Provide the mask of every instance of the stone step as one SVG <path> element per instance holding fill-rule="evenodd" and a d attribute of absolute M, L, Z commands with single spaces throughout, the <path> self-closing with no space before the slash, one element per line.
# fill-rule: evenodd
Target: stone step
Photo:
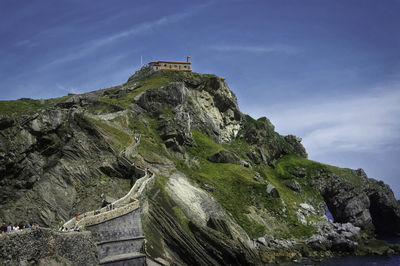
<path fill-rule="evenodd" d="M 100 260 L 100 265 L 110 265 L 115 266 L 130 265 L 134 266 L 139 265 L 145 265 L 146 261 L 146 255 L 138 252 L 131 252 L 133 253 L 129 253 L 106 257 Z"/>
<path fill-rule="evenodd" d="M 101 259 L 112 256 L 129 253 L 138 252 L 142 249 L 145 240 L 145 236 L 141 236 L 137 237 L 126 239 L 119 240 L 105 241 L 97 243 L 97 247 L 98 255 L 99 259 Z"/>

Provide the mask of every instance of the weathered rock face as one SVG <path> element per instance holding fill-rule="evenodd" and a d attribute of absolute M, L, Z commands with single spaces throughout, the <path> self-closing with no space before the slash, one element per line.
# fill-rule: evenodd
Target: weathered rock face
<path fill-rule="evenodd" d="M 299 192 L 301 192 L 301 187 L 299 183 L 295 180 L 289 180 L 285 182 L 285 185 L 294 191 Z"/>
<path fill-rule="evenodd" d="M 83 211 L 97 208 L 102 201 L 100 191 L 109 191 L 110 196 L 117 198 L 124 194 L 115 178 L 130 178 L 133 174 L 123 164 L 93 124 L 84 118 L 76 108 L 67 109 L 55 108 L 43 111 L 1 131 L 0 138 L 0 184 L 2 188 L 0 192 L 0 201 L 3 206 L 7 204 L 7 209 L 1 208 L 0 213 L 0 222 L 11 222 L 31 220 L 45 226 L 56 225 L 61 220 L 65 220 Z"/>
<path fill-rule="evenodd" d="M 97 252 L 95 244 L 95 240 L 89 232 L 76 232 L 62 233 L 47 229 L 42 228 L 38 229 L 26 229 L 22 231 L 14 232 L 0 235 L 0 264 L 3 265 L 88 265 L 98 265 Z"/>
<path fill-rule="evenodd" d="M 183 76 L 182 81 L 170 83 L 168 86 L 157 89 L 149 89 L 135 99 L 135 104 L 159 120 L 159 128 L 162 137 L 169 146 L 186 144 L 184 145 L 192 145 L 191 129 L 196 129 L 206 133 L 219 143 L 229 141 L 236 136 L 239 130 L 242 119 L 242 115 L 239 111 L 236 98 L 223 80 L 215 76 L 203 77 L 194 83 L 186 82 L 191 78 Z M 167 113 L 172 109 L 172 117 Z"/>
<path fill-rule="evenodd" d="M 246 118 L 243 128 L 243 138 L 249 143 L 253 145 L 254 149 L 246 155 L 256 164 L 264 163 L 274 167 L 275 161 L 282 156 L 290 153 L 294 153 L 307 159 L 307 154 L 304 147 L 300 143 L 301 139 L 291 135 L 283 137 L 274 131 L 274 127 L 270 121 L 265 117 L 255 120 L 248 116 Z"/>
<path fill-rule="evenodd" d="M 146 252 L 151 258 L 164 260 L 178 264 L 216 265 L 221 264 L 261 264 L 260 257 L 272 251 L 279 256 L 310 256 L 308 244 L 313 251 L 320 251 L 318 245 L 322 245 L 325 252 L 354 252 L 361 229 L 367 232 L 381 231 L 391 233 L 400 231 L 399 205 L 389 187 L 366 177 L 365 173 L 359 169 L 347 176 L 339 170 L 333 174 L 329 167 L 304 159 L 308 156 L 298 137 L 291 135 L 283 137 L 274 131 L 274 127 L 266 117 L 255 120 L 239 111 L 236 98 L 223 79 L 215 76 L 192 73 L 155 72 L 143 69 L 130 78 L 127 84 L 72 97 L 33 115 L 0 116 L 0 222 L 18 222 L 28 219 L 46 226 L 56 227 L 59 221 L 69 219 L 77 214 L 96 209 L 124 195 L 137 173 L 128 157 L 138 165 L 150 168 L 156 175 L 151 191 L 144 193 L 141 203 L 144 233 L 147 241 Z M 325 206 L 319 192 L 335 217 L 335 223 L 319 222 Z M 49 237 L 44 233 L 39 236 L 52 241 L 59 236 Z M 79 263 L 65 256 L 66 263 Z M 232 163 L 237 165 L 213 164 L 209 162 Z M 48 258 L 47 254 L 38 256 L 39 260 Z M 310 238 L 315 229 L 318 233 Z"/>
<path fill-rule="evenodd" d="M 398 203 L 389 187 L 382 182 L 378 182 L 372 179 L 368 179 L 363 171 L 357 170 L 361 178 L 359 184 L 351 184 L 346 180 L 334 174 L 325 172 L 318 175 L 315 183 L 316 183 L 335 220 L 339 222 L 349 222 L 367 231 L 373 231 L 389 233 L 396 233 L 400 232 L 399 226 L 400 224 L 400 211 Z"/>
<path fill-rule="evenodd" d="M 266 190 L 267 194 L 275 198 L 279 198 L 280 196 L 279 192 L 276 188 L 276 187 L 270 184 L 267 184 L 267 186 Z"/>
<path fill-rule="evenodd" d="M 167 194 L 157 193 L 151 193 L 155 196 L 144 203 L 144 226 L 148 239 L 152 239 L 146 248 L 152 257 L 156 258 L 160 256 L 170 258 L 174 263 L 192 265 L 217 265 L 230 263 L 230 265 L 259 264 L 260 262 L 257 253 L 252 245 L 252 243 L 244 231 L 236 225 L 215 200 L 202 190 L 192 185 L 183 174 L 178 173 L 171 176 L 166 187 Z M 177 222 L 176 213 L 172 210 L 178 206 L 182 209 L 185 214 L 190 219 L 187 228 L 183 228 L 179 222 Z M 163 254 L 157 253 L 161 250 L 165 250 Z M 154 186 L 153 192 L 158 189 Z M 158 245 L 161 247 L 154 247 Z"/>
<path fill-rule="evenodd" d="M 370 205 L 369 210 L 375 227 L 378 232 L 385 233 L 400 233 L 400 210 L 398 202 L 394 196 L 393 192 L 390 187 L 382 182 L 375 182 L 371 180 L 371 183 L 376 183 L 370 186 L 369 190 L 367 191 L 367 195 L 370 201 Z"/>
<path fill-rule="evenodd" d="M 323 250 L 330 249 L 335 251 L 344 252 L 349 252 L 353 251 L 358 246 L 357 241 L 360 236 L 360 228 L 355 226 L 350 223 L 343 224 L 337 223 L 333 223 L 329 221 L 320 221 L 319 224 L 318 229 L 316 234 L 307 240 L 307 245 L 316 249 Z"/>
<path fill-rule="evenodd" d="M 237 156 L 230 152 L 225 150 L 222 150 L 208 157 L 208 160 L 212 162 L 219 163 L 227 163 L 236 164 L 240 162 L 240 160 Z"/>

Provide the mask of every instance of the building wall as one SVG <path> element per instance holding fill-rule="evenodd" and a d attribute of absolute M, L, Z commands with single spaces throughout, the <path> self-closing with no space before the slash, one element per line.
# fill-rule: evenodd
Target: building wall
<path fill-rule="evenodd" d="M 160 65 L 158 66 L 153 66 L 153 69 L 158 70 L 176 70 L 187 71 L 191 71 L 190 66 L 190 64 L 183 64 L 165 63 L 160 63 Z"/>

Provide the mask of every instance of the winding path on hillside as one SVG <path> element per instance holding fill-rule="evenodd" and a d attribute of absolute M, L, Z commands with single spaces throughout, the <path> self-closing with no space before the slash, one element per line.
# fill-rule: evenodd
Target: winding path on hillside
<path fill-rule="evenodd" d="M 144 192 L 148 182 L 154 178 L 154 174 L 139 167 L 135 166 L 138 171 L 144 172 L 143 176 L 137 180 L 130 190 L 126 195 L 112 203 L 113 208 L 110 210 L 106 207 L 80 215 L 80 219 L 73 218 L 64 224 L 64 228 L 86 228 L 97 234 L 99 241 L 97 244 L 97 248 L 100 265 L 145 265 L 146 261 L 146 255 L 142 252 L 145 239 L 143 234 L 140 212 L 139 196 Z M 134 141 L 130 147 L 130 151 L 139 144 L 140 137 Z M 132 165 L 132 162 L 127 158 L 125 150 L 121 153 L 121 157 Z"/>

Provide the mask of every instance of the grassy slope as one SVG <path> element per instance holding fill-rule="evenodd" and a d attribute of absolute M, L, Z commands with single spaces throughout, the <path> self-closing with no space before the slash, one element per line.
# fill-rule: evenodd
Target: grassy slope
<path fill-rule="evenodd" d="M 188 147 L 187 150 L 190 154 L 197 157 L 199 161 L 199 166 L 194 168 L 188 168 L 181 164 L 181 169 L 201 185 L 208 184 L 214 187 L 215 191 L 212 193 L 215 198 L 233 217 L 244 229 L 251 237 L 255 238 L 263 235 L 266 230 L 265 225 L 259 224 L 249 219 L 249 208 L 254 205 L 257 209 L 263 208 L 276 218 L 278 222 L 284 224 L 281 229 L 275 232 L 275 236 L 288 238 L 293 237 L 306 237 L 311 235 L 314 231 L 313 227 L 299 224 L 296 217 L 297 204 L 304 202 L 308 199 L 314 199 L 312 203 L 316 208 L 322 199 L 318 195 L 316 191 L 308 186 L 304 188 L 304 193 L 295 193 L 284 185 L 284 182 L 289 175 L 284 164 L 297 159 L 305 164 L 312 162 L 305 159 L 290 156 L 282 158 L 278 163 L 278 167 L 274 169 L 264 165 L 250 169 L 241 165 L 225 164 L 219 164 L 210 162 L 205 158 L 221 149 L 232 149 L 237 151 L 239 145 L 236 141 L 231 148 L 229 144 L 221 145 L 217 144 L 210 138 L 200 132 L 193 131 L 193 135 L 198 146 L 196 147 Z M 280 199 L 272 198 L 266 194 L 266 182 L 256 182 L 253 178 L 256 171 L 260 172 L 264 179 L 271 183 L 278 188 L 282 198 L 287 206 L 287 212 L 283 212 L 284 207 Z M 320 218 L 312 217 L 310 219 L 315 221 Z M 245 148 L 246 144 L 242 143 L 241 146 Z"/>
<path fill-rule="evenodd" d="M 127 108 L 132 104 L 132 100 L 138 95 L 146 90 L 150 88 L 159 88 L 167 85 L 171 82 L 177 77 L 177 73 L 173 71 L 167 71 L 164 73 L 157 73 L 147 78 L 134 81 L 125 83 L 121 86 L 128 87 L 137 83 L 141 85 L 140 87 L 128 93 L 120 98 L 113 98 L 113 94 L 106 96 L 98 98 L 100 100 L 120 105 L 121 106 Z"/>
<path fill-rule="evenodd" d="M 139 152 L 147 161 L 159 161 L 160 157 L 165 157 L 175 162 L 178 169 L 184 172 L 201 186 L 208 184 L 215 188 L 213 196 L 232 216 L 252 238 L 258 237 L 269 231 L 264 224 L 257 223 L 249 217 L 250 209 L 253 205 L 257 209 L 265 209 L 273 217 L 274 227 L 279 229 L 274 231 L 274 236 L 287 238 L 296 237 L 309 237 L 316 229 L 312 226 L 306 226 L 299 223 L 296 216 L 298 204 L 305 202 L 312 204 L 316 209 L 323 200 L 310 184 L 312 176 L 323 168 L 335 173 L 346 176 L 352 183 L 358 180 L 350 170 L 325 165 L 292 155 L 284 156 L 278 161 L 275 169 L 265 165 L 258 166 L 253 169 L 246 168 L 240 165 L 226 164 L 218 164 L 210 162 L 205 158 L 221 149 L 225 149 L 235 153 L 244 159 L 248 159 L 246 153 L 250 150 L 250 146 L 243 140 L 238 139 L 228 144 L 219 145 L 210 138 L 200 132 L 191 132 L 197 144 L 195 147 L 186 147 L 187 152 L 198 159 L 199 163 L 198 167 L 188 167 L 186 163 L 169 155 L 163 144 L 156 130 L 156 121 L 146 116 L 149 125 L 145 125 L 136 118 L 133 118 L 132 123 L 135 131 L 143 134 Z M 130 105 L 133 98 L 148 88 L 159 88 L 179 78 L 179 73 L 173 72 L 167 72 L 134 82 L 139 82 L 142 86 L 122 98 L 116 99 L 104 97 L 100 100 L 108 101 L 126 107 Z M 289 173 L 291 168 L 300 166 L 306 169 L 307 178 L 295 179 L 302 185 L 302 193 L 296 193 L 285 186 L 284 182 L 295 177 Z M 267 195 L 265 182 L 257 182 L 253 180 L 256 171 L 260 173 L 264 180 L 274 185 L 279 191 L 282 199 L 287 206 L 287 211 L 283 212 L 284 207 L 280 199 L 275 199 Z M 179 208 L 175 205 L 174 210 L 183 227 L 187 227 L 183 214 Z M 247 119 L 256 124 L 256 128 L 263 125 L 247 115 Z M 317 221 L 319 217 L 315 216 L 307 219 Z"/>
<path fill-rule="evenodd" d="M 71 97 L 72 96 L 64 96 L 62 97 L 43 100 L 24 99 L 5 101 L 0 101 L 0 114 L 13 115 L 30 115 L 40 110 L 48 108 Z"/>
<path fill-rule="evenodd" d="M 163 157 L 173 160 L 176 164 L 178 169 L 184 172 L 196 182 L 202 186 L 208 184 L 214 187 L 215 191 L 211 192 L 216 200 L 222 205 L 253 239 L 260 236 L 269 231 L 265 224 L 258 223 L 250 219 L 250 207 L 254 206 L 257 210 L 264 209 L 275 219 L 274 227 L 280 227 L 272 233 L 277 237 L 307 237 L 313 233 L 315 227 L 302 225 L 297 220 L 296 213 L 299 203 L 307 202 L 317 208 L 322 199 L 310 184 L 311 177 L 324 168 L 346 178 L 349 182 L 356 184 L 359 180 L 352 171 L 322 164 L 292 155 L 285 156 L 280 159 L 274 169 L 265 165 L 260 165 L 250 169 L 240 165 L 211 163 L 205 158 L 221 149 L 228 149 L 244 159 L 248 159 L 246 153 L 251 148 L 245 141 L 238 139 L 229 144 L 219 145 L 201 132 L 192 132 L 197 145 L 193 147 L 186 147 L 186 151 L 192 156 L 197 158 L 199 162 L 198 166 L 190 167 L 183 161 L 172 157 L 165 148 L 156 130 L 156 121 L 145 115 L 148 125 L 143 122 L 136 116 L 132 114 L 128 120 L 122 117 L 116 117 L 114 122 L 129 130 L 142 135 L 139 153 L 146 161 L 156 161 Z M 159 88 L 179 78 L 180 73 L 170 72 L 160 73 L 144 79 L 122 85 L 128 86 L 139 81 L 141 86 L 120 98 L 110 97 L 111 95 L 99 98 L 101 100 L 117 104 L 127 108 L 132 103 L 132 99 L 145 90 L 151 88 Z M 37 100 L 0 101 L 0 113 L 12 113 L 21 114 L 32 113 L 55 104 L 70 96 L 47 100 L 41 103 Z M 119 152 L 130 144 L 132 140 L 132 136 L 106 122 L 90 118 L 88 119 L 98 126 L 111 144 L 116 152 Z M 285 180 L 295 178 L 289 171 L 294 167 L 304 167 L 307 173 L 306 178 L 296 179 L 302 186 L 303 193 L 295 193 L 284 185 Z M 280 192 L 281 200 L 267 196 L 265 180 L 274 185 Z M 173 206 L 173 211 L 183 227 L 187 229 L 186 219 L 178 206 Z M 109 111 L 108 106 L 89 107 L 89 112 L 102 113 Z M 258 183 L 253 178 L 256 171 L 261 174 L 263 181 Z M 281 199 L 285 202 L 286 206 L 285 213 Z M 310 220 L 317 221 L 319 217 L 311 217 Z M 255 124 L 258 121 L 251 119 Z"/>

